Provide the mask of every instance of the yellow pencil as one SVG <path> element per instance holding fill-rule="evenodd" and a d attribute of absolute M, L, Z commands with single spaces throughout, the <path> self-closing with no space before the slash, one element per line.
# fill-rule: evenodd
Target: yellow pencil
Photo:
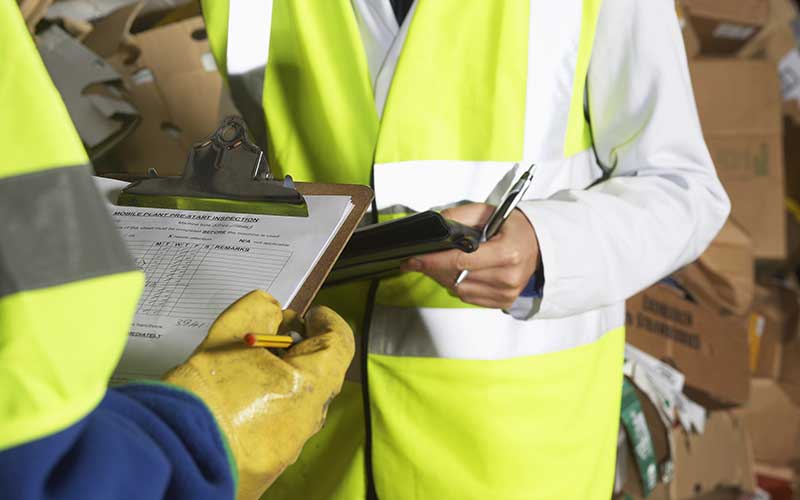
<path fill-rule="evenodd" d="M 285 335 L 279 335 L 257 334 L 250 333 L 245 335 L 244 341 L 248 346 L 255 347 L 280 348 L 286 348 L 291 346 L 294 342 L 291 336 Z"/>

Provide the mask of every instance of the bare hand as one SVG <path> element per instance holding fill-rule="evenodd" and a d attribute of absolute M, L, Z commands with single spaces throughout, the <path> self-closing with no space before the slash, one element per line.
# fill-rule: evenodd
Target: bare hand
<path fill-rule="evenodd" d="M 422 272 L 453 291 L 464 302 L 484 307 L 509 309 L 529 281 L 540 264 L 538 241 L 533 227 L 521 210 L 515 209 L 495 236 L 471 254 L 456 250 L 445 251 L 413 258 L 405 263 L 402 270 Z M 482 227 L 495 208 L 489 204 L 475 203 L 457 207 L 443 211 L 442 216 L 469 226 Z M 468 277 L 458 286 L 454 287 L 455 280 L 461 270 L 470 270 Z"/>

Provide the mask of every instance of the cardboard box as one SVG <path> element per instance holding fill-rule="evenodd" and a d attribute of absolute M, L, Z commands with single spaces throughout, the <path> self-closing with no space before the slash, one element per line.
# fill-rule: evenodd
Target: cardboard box
<path fill-rule="evenodd" d="M 730 411 L 710 412 L 703 434 L 688 434 L 681 428 L 673 429 L 674 452 L 673 459 L 675 474 L 672 484 L 673 498 L 686 499 L 697 495 L 712 493 L 720 487 L 730 487 L 752 492 L 756 489 L 753 450 L 745 424 L 740 416 Z"/>
<path fill-rule="evenodd" d="M 740 226 L 729 219 L 721 231 L 698 260 L 675 273 L 673 277 L 687 290 L 698 303 L 721 312 L 742 315 L 749 311 L 753 301 L 755 286 L 754 253 L 752 240 Z"/>
<path fill-rule="evenodd" d="M 792 0 L 770 0 L 770 12 L 767 26 L 740 50 L 738 56 L 750 58 L 762 58 L 775 62 L 778 68 L 784 102 L 783 107 L 784 114 L 792 119 L 795 123 L 800 124 L 800 54 L 795 33 L 794 23 L 798 15 L 798 8 Z"/>
<path fill-rule="evenodd" d="M 665 285 L 656 285 L 633 297 L 626 304 L 626 342 L 673 366 L 685 375 L 685 393 L 693 400 L 710 407 L 740 404 L 747 400 L 749 388 L 747 320 L 739 317 L 721 315 L 717 311 L 701 306 L 686 299 L 681 292 Z"/>
<path fill-rule="evenodd" d="M 781 260 L 786 257 L 786 216 L 784 206 L 784 172 L 780 86 L 775 65 L 768 62 L 731 59 L 693 61 L 690 66 L 697 104 L 704 135 L 719 176 L 732 202 L 732 218 L 748 232 L 754 244 L 754 254 L 756 258 Z"/>
<path fill-rule="evenodd" d="M 800 497 L 800 488 L 798 488 L 798 482 L 797 471 L 790 467 L 779 467 L 756 463 L 756 470 L 758 486 L 769 494 L 771 500 L 791 500 Z"/>
<path fill-rule="evenodd" d="M 769 17 L 769 0 L 683 0 L 684 10 L 688 19 L 699 39 L 701 54 L 714 56 L 735 54 L 767 24 Z"/>
<path fill-rule="evenodd" d="M 800 339 L 796 332 L 794 337 L 782 345 L 780 377 L 780 382 L 783 390 L 789 398 L 795 405 L 800 406 Z"/>
<path fill-rule="evenodd" d="M 777 285 L 767 286 L 757 285 L 756 290 L 756 297 L 753 307 L 753 314 L 748 335 L 750 340 L 750 373 L 757 377 L 771 378 L 777 380 L 781 377 L 782 369 L 783 347 L 797 331 L 798 312 L 797 295 L 795 291 Z"/>
<path fill-rule="evenodd" d="M 751 395 L 747 405 L 735 411 L 742 416 L 752 439 L 754 454 L 756 461 L 777 466 L 795 465 L 800 458 L 800 408 L 790 398 L 780 383 L 769 379 L 753 379 L 751 383 Z"/>

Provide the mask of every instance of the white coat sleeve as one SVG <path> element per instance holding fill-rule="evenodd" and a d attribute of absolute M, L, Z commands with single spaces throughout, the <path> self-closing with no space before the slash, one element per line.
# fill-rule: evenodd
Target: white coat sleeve
<path fill-rule="evenodd" d="M 545 279 L 542 299 L 522 315 L 515 313 L 515 318 L 559 318 L 584 312 L 622 301 L 697 258 L 720 230 L 730 210 L 730 202 L 716 174 L 700 129 L 682 38 L 672 0 L 605 0 L 600 14 L 588 77 L 588 102 L 596 151 L 603 165 L 617 165 L 611 178 L 587 190 L 563 190 L 544 200 L 526 201 L 520 207 L 534 226 L 539 240 Z"/>

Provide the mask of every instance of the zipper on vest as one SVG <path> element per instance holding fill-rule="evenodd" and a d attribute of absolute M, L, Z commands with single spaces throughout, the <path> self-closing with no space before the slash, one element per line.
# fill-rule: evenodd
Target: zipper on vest
<path fill-rule="evenodd" d="M 378 500 L 377 493 L 374 482 L 372 455 L 371 415 L 369 389 L 368 365 L 367 361 L 368 357 L 369 333 L 375 298 L 379 282 L 379 280 L 373 280 L 370 285 L 367 304 L 361 338 L 361 359 L 358 361 L 361 363 L 362 385 L 362 395 L 365 426 L 365 445 L 364 458 L 366 490 L 366 500 Z"/>

